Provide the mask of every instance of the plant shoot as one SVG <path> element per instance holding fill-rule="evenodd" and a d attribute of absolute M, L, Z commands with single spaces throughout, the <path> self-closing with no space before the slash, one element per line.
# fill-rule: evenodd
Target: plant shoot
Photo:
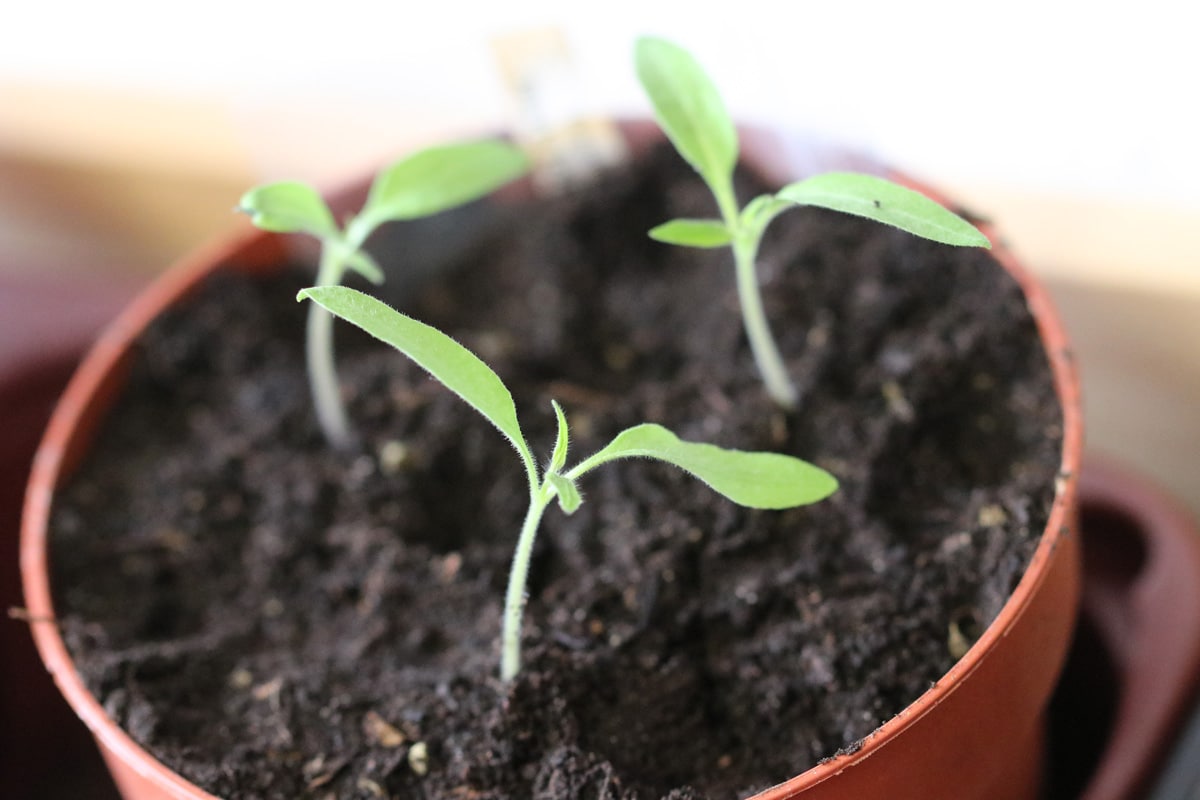
<path fill-rule="evenodd" d="M 739 155 L 738 135 L 716 87 L 690 53 L 669 41 L 643 36 L 635 45 L 636 72 L 653 106 L 658 123 L 681 156 L 697 171 L 715 197 L 720 219 L 676 219 L 653 228 L 648 235 L 665 243 L 704 248 L 729 247 L 733 250 L 738 291 L 745 329 L 757 366 L 770 396 L 785 409 L 795 408 L 796 394 L 765 317 L 755 266 L 759 245 L 766 227 L 782 211 L 800 205 L 819 206 L 888 224 L 922 237 L 950 245 L 991 247 L 986 237 L 972 225 L 924 195 L 881 178 L 864 174 L 835 172 L 822 174 L 789 185 L 774 194 L 756 197 L 739 210 L 732 178 Z"/>
<path fill-rule="evenodd" d="M 520 638 L 528 572 L 536 534 L 545 510 L 554 499 L 567 514 L 573 513 L 583 501 L 576 483 L 585 473 L 614 460 L 641 456 L 667 462 L 689 473 L 735 503 L 752 508 L 783 509 L 817 502 L 837 490 L 837 480 L 824 470 L 793 457 L 775 453 L 729 450 L 708 444 L 683 441 L 661 425 L 643 424 L 624 430 L 602 449 L 567 469 L 569 433 L 566 416 L 556 401 L 551 401 L 557 420 L 557 439 L 545 471 L 540 470 L 518 422 L 513 397 L 496 373 L 475 355 L 439 330 L 406 316 L 370 296 L 345 287 L 329 286 L 301 290 L 297 299 L 306 299 L 399 350 L 475 409 L 514 446 L 523 464 L 529 489 L 529 506 L 518 537 L 506 593 L 501 644 L 501 679 L 508 682 L 518 674 L 521 665 Z"/>
<path fill-rule="evenodd" d="M 499 141 L 485 140 L 432 147 L 412 154 L 384 169 L 374 180 L 363 208 L 340 227 L 320 194 L 309 184 L 292 181 L 270 183 L 251 190 L 241 198 L 239 210 L 250 215 L 253 223 L 264 230 L 285 233 L 307 233 L 322 242 L 316 283 L 322 286 L 339 285 L 349 269 L 379 285 L 385 274 L 363 247 L 369 236 L 385 222 L 416 219 L 445 211 L 479 198 L 525 173 L 529 165 L 521 150 Z M 315 304 L 308 311 L 306 338 L 307 369 L 317 418 L 326 439 L 333 447 L 346 448 L 352 439 L 338 387 L 333 355 L 332 316 Z"/>

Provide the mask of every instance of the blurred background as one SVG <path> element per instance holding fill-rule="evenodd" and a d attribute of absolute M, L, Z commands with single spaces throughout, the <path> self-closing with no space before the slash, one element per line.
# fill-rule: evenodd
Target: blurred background
<path fill-rule="evenodd" d="M 7 9 L 0 36 L 0 279 L 8 282 L 63 276 L 86 281 L 139 281 L 235 221 L 232 209 L 244 188 L 264 179 L 296 176 L 328 187 L 416 145 L 444 137 L 513 126 L 516 112 L 514 80 L 503 71 L 505 39 L 549 26 L 558 30 L 573 59 L 558 111 L 590 115 L 645 113 L 631 65 L 631 39 L 644 31 L 669 36 L 693 50 L 716 79 L 736 117 L 851 145 L 929 181 L 997 221 L 1033 268 L 1047 277 L 1078 342 L 1088 393 L 1091 447 L 1134 461 L 1200 507 L 1194 456 L 1199 450 L 1200 367 L 1195 353 L 1200 315 L 1200 118 L 1195 109 L 1200 60 L 1182 4 L 1158 0 L 1129 5 L 1016 0 L 988 6 L 930 0 L 713 4 L 612 0 L 589 6 L 534 0 L 490 4 L 343 1 L 319 4 L 214 0 L 195 6 L 124 0 L 21 5 Z"/>

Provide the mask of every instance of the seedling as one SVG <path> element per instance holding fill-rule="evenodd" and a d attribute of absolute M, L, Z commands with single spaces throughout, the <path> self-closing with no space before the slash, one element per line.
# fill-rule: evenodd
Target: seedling
<path fill-rule="evenodd" d="M 643 424 L 622 431 L 605 447 L 567 470 L 569 431 L 565 414 L 556 401 L 551 401 L 557 420 L 557 439 L 545 471 L 540 470 L 518 422 L 513 397 L 493 370 L 467 349 L 433 327 L 406 316 L 374 298 L 347 287 L 329 286 L 301 290 L 297 299 L 306 299 L 399 350 L 479 412 L 514 446 L 525 468 L 530 503 L 517 542 L 506 593 L 502 636 L 501 679 L 507 682 L 517 675 L 521 665 L 520 640 L 528 570 L 538 526 L 547 507 L 555 498 L 566 513 L 572 514 L 583 501 L 576 482 L 587 472 L 610 461 L 634 457 L 647 457 L 670 463 L 697 477 L 720 494 L 741 505 L 761 509 L 783 509 L 817 502 L 837 490 L 837 481 L 824 470 L 793 457 L 774 453 L 729 450 L 708 444 L 683 441 L 661 425 Z"/>
<path fill-rule="evenodd" d="M 371 234 L 385 222 L 424 218 L 475 200 L 525 173 L 529 164 L 521 150 L 499 141 L 486 140 L 431 147 L 404 158 L 382 171 L 374 180 L 362 210 L 339 227 L 325 201 L 311 185 L 290 181 L 267 184 L 248 191 L 240 200 L 240 210 L 250 215 L 254 224 L 267 231 L 311 234 L 322 243 L 316 284 L 323 286 L 340 284 L 347 270 L 353 270 L 376 284 L 383 283 L 384 273 L 362 246 Z M 311 391 L 319 424 L 330 445 L 345 449 L 352 439 L 339 391 L 333 355 L 332 316 L 315 304 L 309 308 L 306 335 L 306 358 Z"/>
<path fill-rule="evenodd" d="M 817 206 L 860 216 L 893 226 L 922 237 L 950 245 L 990 247 L 989 241 L 975 227 L 924 195 L 873 175 L 839 172 L 825 173 L 791 184 L 773 194 L 756 197 L 739 211 L 732 175 L 739 156 L 738 135 L 715 86 L 692 55 L 680 47 L 662 39 L 643 36 L 635 45 L 636 72 L 652 103 L 658 123 L 682 157 L 699 173 L 716 200 L 721 219 L 675 219 L 653 228 L 649 236 L 666 243 L 702 248 L 731 247 L 734 257 L 739 298 L 748 340 L 769 395 L 783 408 L 794 409 L 797 396 L 769 328 L 763 308 L 755 267 L 760 240 L 769 223 L 784 210 L 801 205 Z"/>

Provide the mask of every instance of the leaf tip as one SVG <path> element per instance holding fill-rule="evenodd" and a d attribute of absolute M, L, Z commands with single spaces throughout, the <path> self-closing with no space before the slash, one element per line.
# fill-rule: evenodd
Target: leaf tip
<path fill-rule="evenodd" d="M 818 494 L 817 501 L 823 500 L 831 496 L 840 490 L 840 483 L 834 475 L 823 469 L 817 468 L 820 469 L 817 491 Z"/>

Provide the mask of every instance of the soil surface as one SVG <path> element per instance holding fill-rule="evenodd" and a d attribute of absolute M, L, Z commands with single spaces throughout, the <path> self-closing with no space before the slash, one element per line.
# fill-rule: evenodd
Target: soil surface
<path fill-rule="evenodd" d="M 769 317 L 803 398 L 796 414 L 783 414 L 764 397 L 741 326 L 729 253 L 672 248 L 646 238 L 649 227 L 676 216 L 710 216 L 712 200 L 677 156 L 661 151 L 574 194 L 508 208 L 497 224 L 478 226 L 479 240 L 449 232 L 456 254 L 446 278 L 417 287 L 405 280 L 403 229 L 374 244 L 397 277 L 383 293 L 409 313 L 446 330 L 491 364 L 512 389 L 527 437 L 547 459 L 555 436 L 551 397 L 563 404 L 573 428 L 572 464 L 636 422 L 659 421 L 686 439 L 797 454 L 834 472 L 842 490 L 816 506 L 782 512 L 744 511 L 669 466 L 647 462 L 612 463 L 580 481 L 586 502 L 574 516 L 548 510 L 535 552 L 525 629 L 525 671 L 508 687 L 497 679 L 500 610 L 511 552 L 527 501 L 524 473 L 509 444 L 482 418 L 400 355 L 338 323 L 339 367 L 359 443 L 351 453 L 330 452 L 314 426 L 303 367 L 304 308 L 292 299 L 311 273 L 297 270 L 269 282 L 221 275 L 145 335 L 130 385 L 87 462 L 55 504 L 52 558 L 64 632 L 87 683 L 115 719 L 165 763 L 221 798 L 623 799 L 726 800 L 748 796 L 849 748 L 924 692 L 997 613 L 1020 576 L 1048 514 L 1061 447 L 1060 411 L 1023 297 L 986 251 L 942 247 L 872 223 L 808 208 L 788 212 L 771 227 L 759 264 Z M 446 219 L 479 220 L 479 206 Z"/>

